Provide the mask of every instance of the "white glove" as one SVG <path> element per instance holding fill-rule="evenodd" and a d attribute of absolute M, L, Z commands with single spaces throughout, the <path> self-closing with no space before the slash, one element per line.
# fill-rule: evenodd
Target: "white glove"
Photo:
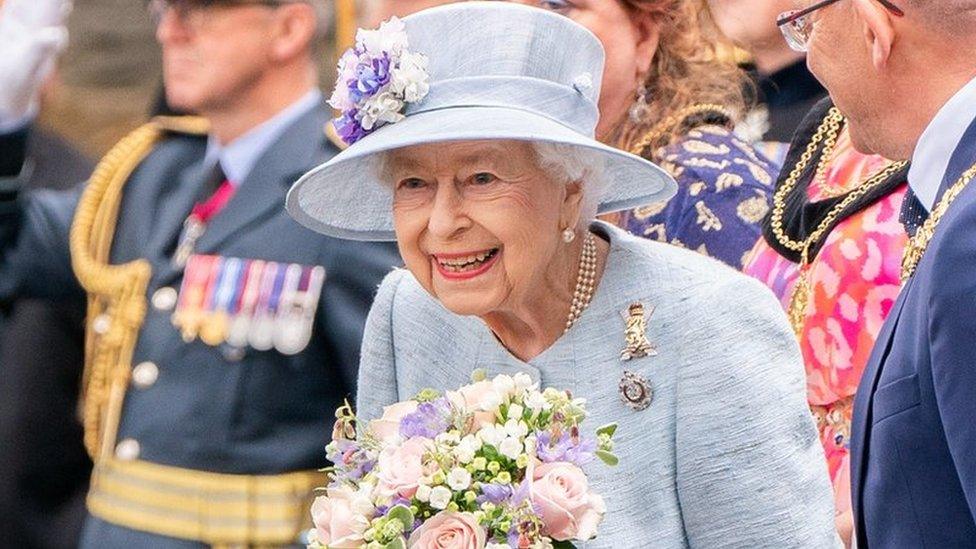
<path fill-rule="evenodd" d="M 56 56 L 67 43 L 67 30 L 64 25 L 71 8 L 71 0 L 5 0 L 0 8 L 0 127 L 14 123 L 31 115 L 36 107 L 41 86 L 53 68 Z"/>

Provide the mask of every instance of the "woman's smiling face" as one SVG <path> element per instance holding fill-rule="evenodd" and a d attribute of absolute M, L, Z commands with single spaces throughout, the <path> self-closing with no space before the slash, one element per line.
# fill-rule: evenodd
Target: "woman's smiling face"
<path fill-rule="evenodd" d="M 568 278 L 569 273 L 562 273 L 567 247 L 560 238 L 562 229 L 575 226 L 579 214 L 580 186 L 563 184 L 541 169 L 534 148 L 526 142 L 487 140 L 419 145 L 388 153 L 382 169 L 382 178 L 393 188 L 393 214 L 398 246 L 407 267 L 426 290 L 448 309 L 457 314 L 481 316 L 522 306 L 555 279 Z"/>

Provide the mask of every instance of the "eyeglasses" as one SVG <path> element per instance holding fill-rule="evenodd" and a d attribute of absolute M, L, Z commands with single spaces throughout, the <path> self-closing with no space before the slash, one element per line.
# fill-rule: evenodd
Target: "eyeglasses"
<path fill-rule="evenodd" d="M 204 25 L 209 14 L 220 8 L 225 8 L 249 6 L 261 6 L 274 8 L 285 4 L 300 3 L 307 0 L 149 0 L 147 7 L 153 24 L 157 27 L 168 10 L 172 9 L 180 24 L 188 28 L 195 29 Z"/>
<path fill-rule="evenodd" d="M 782 13 L 777 19 L 777 25 L 783 34 L 786 41 L 791 48 L 798 52 L 806 52 L 813 28 L 813 21 L 811 14 L 840 0 L 822 0 L 802 10 L 794 10 Z M 876 0 L 895 16 L 904 16 L 904 12 L 897 6 L 893 4 L 888 0 Z"/>

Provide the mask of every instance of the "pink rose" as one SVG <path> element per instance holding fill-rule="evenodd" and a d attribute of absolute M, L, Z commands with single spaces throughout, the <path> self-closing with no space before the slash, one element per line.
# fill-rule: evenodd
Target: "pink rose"
<path fill-rule="evenodd" d="M 558 541 L 579 540 L 587 540 L 593 538 L 605 512 L 605 506 L 602 497 L 589 491 L 587 478 L 581 469 L 574 464 L 562 462 L 540 464 L 534 471 L 531 497 L 533 502 L 541 512 L 545 527 L 543 532 Z"/>
<path fill-rule="evenodd" d="M 472 412 L 481 411 L 487 408 L 492 410 L 501 404 L 502 396 L 496 390 L 492 382 L 487 380 L 483 380 L 460 388 L 457 392 L 462 396 L 467 411 Z"/>
<path fill-rule="evenodd" d="M 430 440 L 420 437 L 412 437 L 399 446 L 388 447 L 381 451 L 377 461 L 378 478 L 382 491 L 390 493 L 395 493 L 405 498 L 412 498 L 416 491 L 420 479 L 424 474 L 423 457 L 432 448 Z"/>
<path fill-rule="evenodd" d="M 485 547 L 487 536 L 485 531 L 471 513 L 440 512 L 428 520 L 410 535 L 407 546 L 411 549 L 480 549 Z"/>
<path fill-rule="evenodd" d="M 354 509 L 353 500 L 354 494 L 350 489 L 329 490 L 328 495 L 318 497 L 314 500 L 311 510 L 314 525 L 316 529 L 317 539 L 322 545 L 337 549 L 350 549 L 359 547 L 363 542 L 362 536 L 367 520 L 358 521 Z"/>
<path fill-rule="evenodd" d="M 399 430 L 401 419 L 417 410 L 418 405 L 417 401 L 409 400 L 385 407 L 383 413 L 382 417 L 369 423 L 368 429 L 385 445 L 391 444 L 399 435 Z"/>

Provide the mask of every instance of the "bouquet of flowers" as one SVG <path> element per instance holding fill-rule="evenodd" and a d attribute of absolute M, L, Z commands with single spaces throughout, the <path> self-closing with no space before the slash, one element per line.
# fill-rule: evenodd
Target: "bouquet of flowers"
<path fill-rule="evenodd" d="M 611 466 L 618 462 L 612 451 L 615 425 L 604 426 L 589 436 L 582 434 L 579 427 L 586 415 L 584 400 L 551 388 L 542 390 L 525 374 L 484 379 L 483 373 L 476 373 L 473 383 L 442 395 L 427 389 L 412 399 L 386 407 L 381 418 L 371 422 L 357 434 L 354 412 L 346 405 L 337 412 L 337 421 L 327 453 L 334 465 L 329 471 L 330 483 L 311 508 L 314 525 L 310 548 L 440 548 L 477 549 L 573 547 L 569 542 L 593 538 L 606 510 L 602 497 L 591 490 L 581 466 L 598 457 Z"/>

